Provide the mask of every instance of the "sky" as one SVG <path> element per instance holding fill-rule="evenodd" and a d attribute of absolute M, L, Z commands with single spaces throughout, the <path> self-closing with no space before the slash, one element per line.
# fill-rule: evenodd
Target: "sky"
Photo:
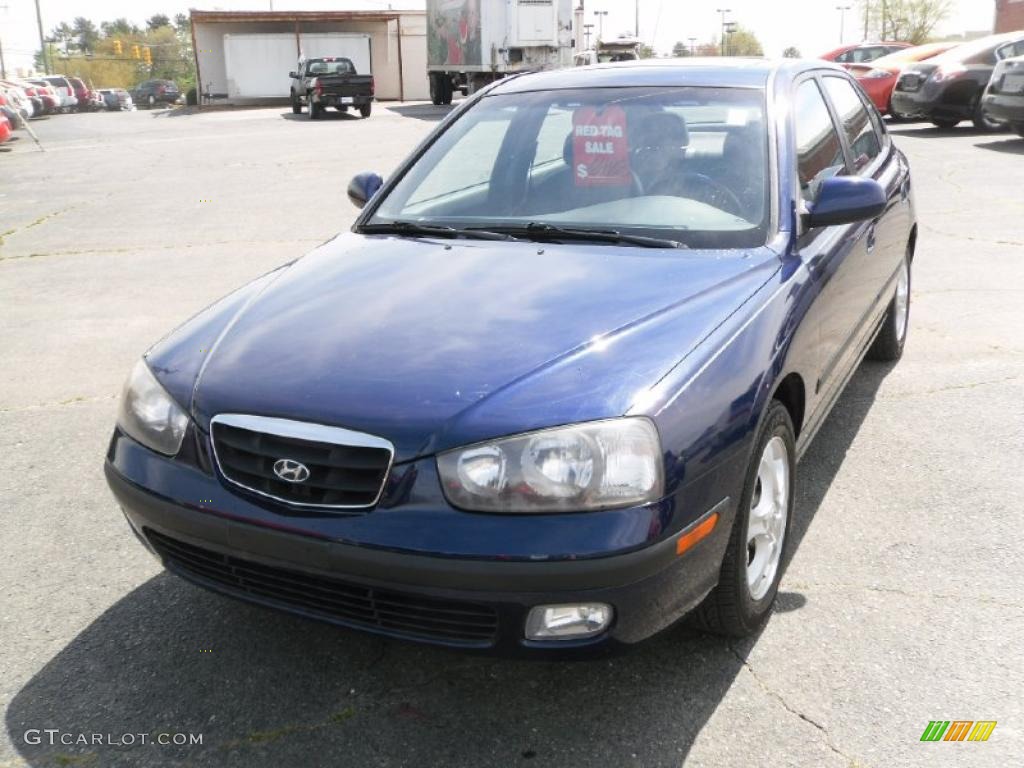
<path fill-rule="evenodd" d="M 726 7 L 732 10 L 728 17 L 756 33 L 769 56 L 779 56 L 787 46 L 795 46 L 806 56 L 814 56 L 838 46 L 840 37 L 840 13 L 835 6 L 854 6 L 854 10 L 846 13 L 845 42 L 857 42 L 862 37 L 855 19 L 858 0 L 639 0 L 641 37 L 661 52 L 669 52 L 674 42 L 694 37 L 703 42 L 719 32 L 721 18 L 716 9 Z M 187 11 L 189 6 L 202 9 L 240 10 L 269 9 L 271 0 L 91 0 L 85 5 L 80 0 L 40 0 L 46 33 L 61 21 L 70 21 L 83 13 L 97 23 L 123 16 L 140 25 L 154 13 L 174 14 Z M 33 51 L 39 47 L 34 0 L 0 0 L 0 37 L 8 70 L 31 65 Z M 994 0 L 953 0 L 953 13 L 937 32 L 954 35 L 966 31 L 990 30 L 994 19 Z M 324 10 L 424 8 L 421 0 L 272 0 L 275 10 Z M 602 21 L 606 37 L 633 31 L 635 0 L 584 0 L 587 24 L 597 22 L 594 10 L 609 11 Z"/>

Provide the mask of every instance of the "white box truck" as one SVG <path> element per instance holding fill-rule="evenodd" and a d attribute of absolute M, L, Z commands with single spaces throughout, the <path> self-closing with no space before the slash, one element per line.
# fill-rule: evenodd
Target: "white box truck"
<path fill-rule="evenodd" d="M 511 73 L 572 66 L 574 40 L 572 0 L 427 0 L 428 76 L 433 104 L 449 104 L 455 91 L 468 94 L 499 78 Z"/>

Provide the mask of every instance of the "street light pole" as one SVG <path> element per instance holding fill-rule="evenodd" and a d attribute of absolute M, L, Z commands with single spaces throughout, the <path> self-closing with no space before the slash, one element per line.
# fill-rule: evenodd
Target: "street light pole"
<path fill-rule="evenodd" d="M 585 24 L 583 25 L 585 37 L 585 49 L 590 51 L 590 41 L 591 31 L 595 24 Z"/>
<path fill-rule="evenodd" d="M 639 10 L 640 0 L 635 0 L 635 23 L 636 37 L 638 41 L 640 38 L 640 21 Z"/>
<path fill-rule="evenodd" d="M 730 9 L 715 9 L 721 16 L 721 41 L 720 39 L 721 56 L 725 57 L 726 47 L 726 23 L 725 16 L 732 11 Z"/>
<path fill-rule="evenodd" d="M 847 5 L 845 6 L 836 6 L 836 10 L 840 11 L 840 40 L 839 38 L 840 46 L 844 44 L 845 12 L 851 10 L 852 6 Z"/>
<path fill-rule="evenodd" d="M 603 39 L 603 18 L 608 15 L 609 11 L 594 11 L 594 15 L 598 17 L 598 36 L 597 40 L 600 41 Z"/>
<path fill-rule="evenodd" d="M 690 51 L 692 57 L 696 52 L 695 47 L 696 37 L 689 37 L 688 39 L 690 43 Z"/>

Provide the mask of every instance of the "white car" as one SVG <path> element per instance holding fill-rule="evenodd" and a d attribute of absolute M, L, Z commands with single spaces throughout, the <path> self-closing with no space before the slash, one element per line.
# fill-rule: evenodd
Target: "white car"
<path fill-rule="evenodd" d="M 24 89 L 8 81 L 0 81 L 0 90 L 6 97 L 9 105 L 18 111 L 24 119 L 32 118 L 35 114 L 35 108 L 31 98 L 27 94 Z"/>
<path fill-rule="evenodd" d="M 42 78 L 46 81 L 54 88 L 61 101 L 60 107 L 61 111 L 69 111 L 78 105 L 78 100 L 75 94 L 74 89 L 70 82 L 65 78 L 61 76 L 49 76 Z"/>

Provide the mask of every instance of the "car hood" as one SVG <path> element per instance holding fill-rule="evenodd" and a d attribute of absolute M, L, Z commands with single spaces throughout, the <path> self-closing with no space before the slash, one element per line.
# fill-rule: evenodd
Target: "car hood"
<path fill-rule="evenodd" d="M 568 245 L 400 238 L 344 234 L 254 286 L 230 296 L 157 347 L 149 357 L 152 368 L 180 400 L 190 382 L 192 415 L 204 430 L 216 413 L 260 414 L 341 426 L 390 438 L 400 461 L 480 439 L 551 425 L 619 415 L 764 284 L 779 267 L 779 257 L 766 247 L 749 251 L 683 251 L 587 244 Z"/>

